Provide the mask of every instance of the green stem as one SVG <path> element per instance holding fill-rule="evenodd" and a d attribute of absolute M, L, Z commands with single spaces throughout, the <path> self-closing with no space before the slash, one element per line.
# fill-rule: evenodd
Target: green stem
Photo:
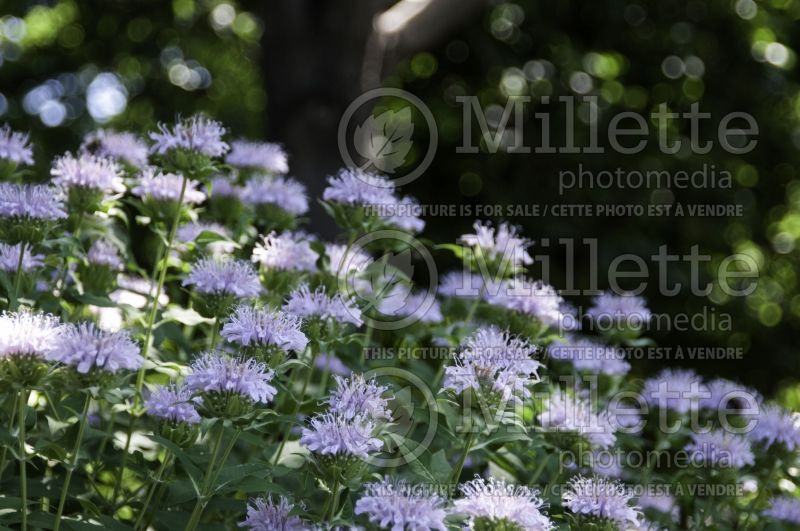
<path fill-rule="evenodd" d="M 109 423 L 107 428 L 104 432 L 104 434 L 99 446 L 98 452 L 97 453 L 98 457 L 102 457 L 105 449 L 112 435 L 116 420 L 116 412 L 112 411 L 109 419 Z"/>
<path fill-rule="evenodd" d="M 223 454 L 221 459 L 219 460 L 219 464 L 215 472 L 214 472 L 212 480 L 209 484 L 209 486 L 215 485 L 235 445 L 241 433 L 240 429 L 236 429 Z"/>
<path fill-rule="evenodd" d="M 53 531 L 59 531 L 63 512 L 67 497 L 72 475 L 78 463 L 79 453 L 88 417 L 88 413 L 91 402 L 91 396 L 87 393 L 83 409 L 79 422 L 79 427 L 77 437 L 74 445 L 70 463 L 68 467 L 61 493 L 55 519 Z"/>
<path fill-rule="evenodd" d="M 330 499 L 331 501 L 327 517 L 328 521 L 332 520 L 336 513 L 336 509 L 338 505 L 340 492 L 339 489 L 339 472 L 340 471 L 336 470 L 336 477 L 334 481 L 334 484 Z"/>
<path fill-rule="evenodd" d="M 69 271 L 68 262 L 68 257 L 65 258 L 58 276 L 58 280 L 56 286 L 60 294 L 63 294 L 63 292 L 66 287 L 67 276 Z M 82 211 L 79 216 L 73 236 L 80 245 L 80 238 L 79 238 L 84 218 L 84 214 Z"/>
<path fill-rule="evenodd" d="M 137 374 L 136 387 L 136 393 L 134 399 L 134 410 L 139 404 L 144 380 L 145 366 L 148 359 L 153 328 L 154 327 L 159 305 L 158 302 L 165 282 L 169 259 L 177 229 L 180 219 L 182 207 L 188 179 L 184 176 L 182 180 L 182 185 L 174 218 L 169 232 L 164 254 L 161 260 L 162 264 L 156 264 L 160 269 L 159 279 L 157 283 L 155 293 L 151 301 L 151 310 L 148 319 L 142 351 L 143 362 Z"/>
<path fill-rule="evenodd" d="M 310 366 L 302 387 L 299 397 L 303 398 L 314 372 L 315 365 L 318 354 L 318 348 L 313 348 L 310 362 Z M 285 429 L 278 449 L 273 460 L 273 465 L 277 465 L 282 454 L 284 448 L 292 429 L 293 425 L 290 421 Z M 299 412 L 301 405 L 301 400 L 296 400 L 294 409 L 292 413 L 292 419 L 296 418 Z"/>
<path fill-rule="evenodd" d="M 18 394 L 14 394 L 14 402 L 8 424 L 9 427 L 13 426 L 16 416 L 18 407 L 17 403 L 19 399 Z M 0 481 L 5 469 L 6 464 L 7 454 L 8 447 L 4 445 L 2 452 L 0 455 Z"/>
<path fill-rule="evenodd" d="M 22 275 L 24 253 L 26 249 L 26 242 L 24 241 L 20 242 L 20 249 L 17 267 L 15 272 L 12 295 L 9 301 L 9 308 L 11 311 L 15 311 L 19 305 L 18 300 L 19 291 Z"/>
<path fill-rule="evenodd" d="M 142 523 L 144 518 L 147 514 L 148 509 L 153 497 L 159 486 L 165 471 L 172 459 L 172 453 L 167 453 L 161 463 L 154 479 L 150 486 L 147 496 L 138 517 L 133 526 L 134 530 L 138 529 Z"/>
<path fill-rule="evenodd" d="M 458 482 L 460 478 L 466 458 L 472 446 L 475 436 L 475 431 L 470 431 L 465 443 L 463 451 L 456 466 L 453 471 L 451 478 L 451 484 L 454 484 Z"/>
<path fill-rule="evenodd" d="M 220 323 L 219 317 L 215 317 L 210 338 L 210 351 L 214 351 L 218 340 Z"/>
<path fill-rule="evenodd" d="M 192 513 L 184 531 L 194 531 L 197 527 L 206 503 L 206 499 L 221 445 L 224 432 L 224 424 L 221 423 L 212 454 L 205 472 L 202 484 L 198 498 Z"/>
<path fill-rule="evenodd" d="M 532 485 L 538 480 L 545 468 L 549 461 L 549 456 L 544 456 L 540 463 L 527 483 Z"/>
<path fill-rule="evenodd" d="M 21 518 L 21 531 L 27 531 L 27 473 L 26 469 L 27 461 L 26 447 L 25 443 L 26 435 L 26 415 L 27 399 L 28 395 L 26 389 L 20 389 L 18 399 L 18 435 L 20 458 L 20 474 Z"/>
<path fill-rule="evenodd" d="M 464 325 L 463 329 L 465 330 L 468 325 L 474 317 L 481 302 L 485 295 L 486 287 L 484 283 L 481 287 L 478 295 L 471 305 L 467 315 L 464 321 Z"/>

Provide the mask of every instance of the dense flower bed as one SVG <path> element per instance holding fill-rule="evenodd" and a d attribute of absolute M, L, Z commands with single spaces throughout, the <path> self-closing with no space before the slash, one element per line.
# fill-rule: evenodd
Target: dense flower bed
<path fill-rule="evenodd" d="M 280 146 L 241 140 L 228 143 L 223 125 L 200 115 L 152 131 L 147 142 L 132 134 L 102 130 L 91 133 L 77 150 L 54 157 L 49 183 L 30 173 L 34 155 L 27 135 L 0 128 L 0 278 L 7 308 L 0 318 L 0 359 L 3 426 L 0 462 L 0 526 L 27 529 L 230 529 L 238 526 L 255 530 L 330 528 L 443 529 L 742 529 L 800 525 L 800 500 L 794 497 L 800 432 L 796 416 L 734 381 L 704 379 L 689 370 L 669 369 L 643 381 L 632 379 L 626 348 L 651 345 L 644 332 L 652 314 L 640 297 L 625 293 L 600 295 L 586 312 L 578 312 L 551 286 L 526 276 L 532 243 L 512 226 L 478 221 L 457 243 L 435 246 L 417 237 L 426 224 L 409 208 L 375 208 L 415 205 L 386 178 L 346 168 L 330 178 L 320 202 L 342 231 L 337 242 L 325 242 L 299 229 L 310 206 L 304 185 L 288 176 L 288 158 Z M 426 262 L 434 286 L 426 291 L 410 280 L 410 251 L 420 245 L 429 252 L 454 253 L 464 267 L 441 275 Z"/>

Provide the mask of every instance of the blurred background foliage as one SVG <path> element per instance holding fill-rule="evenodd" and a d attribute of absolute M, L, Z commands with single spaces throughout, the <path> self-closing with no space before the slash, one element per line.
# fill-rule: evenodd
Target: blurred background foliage
<path fill-rule="evenodd" d="M 431 108 L 439 128 L 439 151 L 425 176 L 405 188 L 423 203 L 514 204 L 592 203 L 715 203 L 743 205 L 743 217 L 512 217 L 534 239 L 550 238 L 549 249 L 540 244 L 534 252 L 550 256 L 552 284 L 564 286 L 567 257 L 557 238 L 575 238 L 576 286 L 587 287 L 591 255 L 579 239 L 599 239 L 599 286 L 606 289 L 605 268 L 621 252 L 650 257 L 665 243 L 673 254 L 687 254 L 694 244 L 714 259 L 701 265 L 705 281 L 714 281 L 719 261 L 733 252 L 747 253 L 760 265 L 759 287 L 748 297 L 728 298 L 717 288 L 706 298 L 688 293 L 689 263 L 670 266 L 670 279 L 685 284 L 676 297 L 659 296 L 657 271 L 653 262 L 646 294 L 655 313 L 705 314 L 705 329 L 653 333 L 659 344 L 674 346 L 724 346 L 744 349 L 743 360 L 650 361 L 693 365 L 704 374 L 734 378 L 768 391 L 780 390 L 788 404 L 800 409 L 798 340 L 800 323 L 797 240 L 800 236 L 800 178 L 797 167 L 800 138 L 800 99 L 796 50 L 800 49 L 800 2 L 789 0 L 640 1 L 606 0 L 558 1 L 486 1 L 458 26 L 424 37 L 422 46 L 397 54 L 378 78 L 384 86 L 401 87 L 419 96 Z M 334 128 L 345 106 L 367 86 L 361 78 L 375 15 L 394 2 L 179 0 L 4 0 L 0 14 L 0 120 L 33 133 L 40 177 L 46 178 L 50 157 L 78 146 L 84 133 L 99 125 L 145 131 L 157 121 L 202 110 L 226 123 L 234 133 L 286 143 L 294 172 L 316 194 L 339 164 Z M 533 112 L 549 111 L 552 138 L 563 138 L 566 119 L 564 106 L 539 104 L 541 96 L 596 95 L 600 104 L 600 132 L 615 114 L 629 109 L 647 116 L 665 102 L 671 111 L 684 112 L 695 102 L 716 121 L 727 113 L 744 110 L 755 117 L 759 126 L 758 147 L 743 156 L 721 150 L 713 127 L 702 131 L 702 138 L 716 143 L 708 154 L 661 154 L 654 134 L 646 149 L 637 155 L 497 154 L 460 154 L 463 110 L 459 95 L 478 95 L 491 126 L 497 125 L 508 97 L 524 95 L 534 98 L 525 115 L 526 145 L 540 145 Z M 585 169 L 668 170 L 731 172 L 734 185 L 728 189 L 573 189 L 559 194 L 558 171 L 576 170 L 581 163 Z M 425 235 L 436 241 L 451 241 L 470 227 L 472 218 L 430 218 Z M 577 106 L 578 145 L 586 145 L 588 108 Z M 316 210 L 311 228 L 326 233 L 325 218 Z M 688 136 L 688 123 L 677 121 L 671 135 Z M 719 328 L 722 313 L 732 314 L 732 331 Z"/>

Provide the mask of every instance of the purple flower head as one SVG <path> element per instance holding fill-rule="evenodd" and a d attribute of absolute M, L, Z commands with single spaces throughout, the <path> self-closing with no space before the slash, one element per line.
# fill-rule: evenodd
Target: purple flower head
<path fill-rule="evenodd" d="M 492 326 L 480 329 L 471 336 L 465 339 L 456 364 L 446 368 L 443 386 L 459 394 L 470 388 L 479 391 L 487 391 L 500 397 L 501 402 L 517 401 L 530 395 L 529 387 L 540 380 L 538 373 L 541 363 L 532 358 L 538 349 L 523 340 L 512 336 L 496 327 Z"/>
<path fill-rule="evenodd" d="M 149 136 L 154 143 L 150 149 L 152 153 L 164 154 L 172 150 L 178 149 L 197 152 L 210 157 L 219 157 L 228 151 L 229 145 L 221 139 L 226 131 L 220 122 L 215 121 L 201 115 L 195 115 L 177 122 L 172 128 L 159 123 L 157 132 L 151 132 Z"/>
<path fill-rule="evenodd" d="M 710 394 L 707 388 L 702 382 L 701 377 L 691 370 L 682 370 L 664 369 L 656 377 L 645 380 L 642 395 L 647 404 L 653 407 L 672 410 L 682 414 L 698 409 L 701 400 L 710 398 Z"/>
<path fill-rule="evenodd" d="M 489 303 L 533 317 L 547 325 L 556 326 L 564 323 L 567 318 L 564 311 L 564 300 L 553 287 L 540 281 L 530 281 L 523 278 L 515 278 L 491 285 L 486 290 L 486 298 Z"/>
<path fill-rule="evenodd" d="M 117 246 L 105 240 L 100 239 L 93 242 L 87 253 L 87 259 L 90 264 L 107 267 L 114 270 L 122 270 L 124 265 Z"/>
<path fill-rule="evenodd" d="M 469 529 L 478 528 L 487 529 L 502 525 L 506 528 L 516 528 L 528 531 L 548 531 L 556 527 L 543 512 L 545 504 L 537 491 L 526 486 L 519 486 L 507 483 L 501 479 L 491 478 L 487 480 L 477 476 L 473 479 L 459 486 L 463 497 L 454 501 L 453 512 L 468 516 Z"/>
<path fill-rule="evenodd" d="M 195 407 L 196 402 L 190 390 L 184 386 L 169 385 L 159 387 L 149 395 L 145 401 L 145 407 L 149 415 L 161 418 L 171 422 L 193 424 L 199 423 L 201 419 Z"/>
<path fill-rule="evenodd" d="M 723 409 L 731 409 L 736 407 L 751 408 L 757 406 L 762 403 L 763 399 L 760 394 L 756 391 L 740 384 L 721 378 L 716 378 L 708 383 L 706 387 L 711 396 L 700 400 L 700 407 L 716 411 Z"/>
<path fill-rule="evenodd" d="M 534 262 L 526 249 L 531 245 L 530 241 L 519 236 L 518 229 L 506 223 L 502 223 L 495 229 L 490 225 L 477 221 L 472 225 L 476 233 L 463 235 L 459 238 L 461 243 L 471 248 L 474 252 L 490 262 L 505 262 L 505 267 L 517 270 Z"/>
<path fill-rule="evenodd" d="M 171 173 L 156 173 L 153 168 L 147 168 L 139 176 L 136 186 L 132 188 L 131 193 L 140 198 L 163 202 L 178 202 L 183 184 L 183 176 Z M 204 193 L 198 189 L 199 183 L 194 180 L 187 180 L 186 187 L 183 199 L 183 205 L 202 203 L 206 197 Z"/>
<path fill-rule="evenodd" d="M 67 327 L 62 334 L 56 347 L 49 352 L 48 359 L 67 365 L 72 366 L 81 374 L 85 374 L 93 370 L 98 370 L 113 373 L 126 369 L 131 370 L 139 368 L 143 362 L 139 347 L 131 338 L 127 332 L 109 332 L 99 329 L 92 323 L 83 323 Z"/>
<path fill-rule="evenodd" d="M 389 399 L 384 396 L 388 391 L 389 387 L 377 385 L 374 380 L 367 381 L 362 375 L 354 375 L 350 378 L 336 377 L 336 389 L 332 391 L 328 401 L 330 411 L 349 421 L 357 417 L 362 416 L 371 420 L 390 420 L 392 416 L 388 406 Z"/>
<path fill-rule="evenodd" d="M 597 412 L 589 401 L 563 391 L 559 388 L 554 388 L 543 404 L 543 410 L 536 418 L 544 430 L 552 432 L 571 432 L 583 435 L 595 449 L 607 449 L 615 443 L 616 437 L 613 427 L 606 412 Z"/>
<path fill-rule="evenodd" d="M 348 250 L 345 245 L 335 244 L 325 244 L 325 254 L 329 260 L 328 267 L 329 273 L 340 278 L 348 278 L 352 275 L 358 275 L 364 272 L 367 267 L 374 261 L 372 257 L 361 250 L 352 247 Z"/>
<path fill-rule="evenodd" d="M 611 346 L 588 339 L 578 339 L 558 340 L 549 347 L 548 354 L 554 359 L 569 362 L 576 370 L 594 374 L 603 374 L 613 376 L 621 376 L 627 374 L 630 369 L 630 365 L 625 359 L 625 353 L 623 349 Z"/>
<path fill-rule="evenodd" d="M 48 185 L 24 185 L 0 183 L 0 217 L 6 218 L 29 219 L 35 220 L 54 221 L 67 218 L 67 214 L 64 207 L 64 197 L 59 189 Z"/>
<path fill-rule="evenodd" d="M 243 192 L 243 188 L 232 182 L 229 178 L 222 176 L 216 176 L 211 179 L 208 188 L 208 196 L 214 198 L 226 198 L 241 199 Z"/>
<path fill-rule="evenodd" d="M 600 324 L 621 324 L 631 327 L 640 327 L 651 320 L 651 312 L 647 307 L 644 298 L 628 294 L 621 294 L 605 293 L 595 298 L 593 305 L 586 313 L 591 319 Z"/>
<path fill-rule="evenodd" d="M 638 526 L 641 515 L 638 509 L 630 505 L 632 494 L 627 488 L 617 481 L 594 477 L 577 476 L 572 478 L 569 482 L 568 488 L 563 496 L 563 505 L 574 514 L 603 519 L 615 524 L 621 529 L 626 529 Z"/>
<path fill-rule="evenodd" d="M 283 307 L 283 311 L 305 318 L 317 317 L 324 320 L 330 319 L 335 322 L 344 323 L 351 323 L 358 327 L 362 325 L 361 312 L 351 300 L 343 298 L 341 294 L 337 294 L 332 297 L 326 294 L 325 289 L 321 287 L 311 292 L 307 284 L 303 284 L 292 292 Z"/>
<path fill-rule="evenodd" d="M 257 142 L 239 139 L 231 142 L 231 150 L 226 157 L 225 161 L 228 165 L 240 168 L 246 168 L 259 169 L 272 174 L 285 174 L 288 170 L 288 158 L 286 153 L 281 145 L 273 143 Z"/>
<path fill-rule="evenodd" d="M 300 444 L 315 453 L 323 455 L 354 456 L 364 459 L 368 458 L 371 453 L 380 451 L 384 443 L 374 435 L 377 426 L 374 421 L 361 416 L 348 420 L 339 415 L 328 412 L 316 416 L 311 419 L 309 427 L 303 428 L 300 440 Z"/>
<path fill-rule="evenodd" d="M 18 312 L 3 312 L 0 316 L 0 359 L 18 356 L 32 356 L 44 359 L 50 356 L 51 352 L 59 345 L 64 328 L 57 317 L 49 314 L 35 313 L 26 311 Z"/>
<path fill-rule="evenodd" d="M 264 347 L 275 346 L 285 351 L 304 352 L 309 340 L 301 330 L 302 321 L 299 317 L 280 311 L 275 311 L 264 308 L 260 309 L 249 306 L 241 305 L 235 309 L 222 328 L 221 334 L 228 342 L 235 343 L 246 347 L 257 346 Z"/>
<path fill-rule="evenodd" d="M 755 460 L 750 441 L 742 436 L 730 433 L 722 429 L 718 429 L 707 433 L 695 433 L 691 434 L 692 441 L 685 448 L 693 462 L 724 468 L 734 468 L 739 469 L 754 464 Z"/>
<path fill-rule="evenodd" d="M 294 215 L 302 215 L 308 212 L 309 205 L 306 187 L 295 179 L 282 177 L 257 176 L 250 179 L 246 184 L 241 196 L 244 203 L 253 206 L 265 204 L 273 204 Z"/>
<path fill-rule="evenodd" d="M 776 444 L 782 445 L 787 450 L 794 451 L 800 447 L 800 415 L 788 412 L 778 405 L 769 404 L 762 407 L 754 427 L 747 435 L 751 441 L 763 444 L 768 448 Z"/>
<path fill-rule="evenodd" d="M 194 242 L 204 232 L 211 232 L 227 238 L 231 237 L 230 231 L 221 224 L 214 222 L 191 222 L 183 225 L 179 227 L 176 233 L 177 240 L 182 243 Z M 221 240 L 209 242 L 206 247 L 211 254 L 218 255 L 232 253 L 236 247 L 235 243 L 231 241 Z"/>
<path fill-rule="evenodd" d="M 401 481 L 393 480 L 387 476 L 380 482 L 369 483 L 365 487 L 365 492 L 356 502 L 354 514 L 360 515 L 365 514 L 372 523 L 387 529 L 417 531 L 428 531 L 432 530 L 447 531 L 443 520 L 446 518 L 445 501 L 440 495 L 426 492 L 418 487 Z"/>
<path fill-rule="evenodd" d="M 266 404 L 271 401 L 277 392 L 276 388 L 269 384 L 276 374 L 264 364 L 252 359 L 240 359 L 218 352 L 207 352 L 199 357 L 195 358 L 190 367 L 191 373 L 186 377 L 185 384 L 188 389 L 196 393 L 238 394 L 254 402 Z"/>
<path fill-rule="evenodd" d="M 447 273 L 441 278 L 438 290 L 438 294 L 448 297 L 455 297 L 467 299 L 475 299 L 480 297 L 484 284 L 483 278 L 480 274 L 470 273 L 462 270 Z"/>
<path fill-rule="evenodd" d="M 318 254 L 311 248 L 308 236 L 302 233 L 294 233 L 287 231 L 278 234 L 273 231 L 256 244 L 251 258 L 254 263 L 258 263 L 268 269 L 274 269 L 288 271 L 315 271 Z"/>
<path fill-rule="evenodd" d="M 315 364 L 316 368 L 323 371 L 328 370 L 332 374 L 340 376 L 346 376 L 352 374 L 352 371 L 339 358 L 332 354 L 324 353 L 320 353 L 317 357 Z"/>
<path fill-rule="evenodd" d="M 284 496 L 280 496 L 277 503 L 273 502 L 271 495 L 267 498 L 258 498 L 253 500 L 247 507 L 247 518 L 238 524 L 239 527 L 247 528 L 251 531 L 305 531 L 309 529 L 298 516 L 292 516 L 290 513 L 294 507 Z"/>
<path fill-rule="evenodd" d="M 222 295 L 232 295 L 239 298 L 252 297 L 256 296 L 261 292 L 262 288 L 258 275 L 251 265 L 247 262 L 226 257 L 204 258 L 194 263 L 189 274 L 182 283 L 183 286 L 193 286 L 196 292 L 205 294 Z"/>
<path fill-rule="evenodd" d="M 329 186 L 323 191 L 323 200 L 348 205 L 395 205 L 398 201 L 394 194 L 394 183 L 385 178 L 356 169 L 342 168 L 337 175 L 328 177 Z"/>
<path fill-rule="evenodd" d="M 129 132 L 121 132 L 103 129 L 98 129 L 86 135 L 80 147 L 81 152 L 93 154 L 102 157 L 108 157 L 128 164 L 138 168 L 146 167 L 148 160 L 148 148 L 145 142 L 136 135 Z"/>
<path fill-rule="evenodd" d="M 382 220 L 389 225 L 411 233 L 418 233 L 423 231 L 425 226 L 425 221 L 419 217 L 421 210 L 417 201 L 413 197 L 405 196 L 395 201 L 387 212 L 380 215 Z"/>
<path fill-rule="evenodd" d="M 398 282 L 378 301 L 378 310 L 386 316 L 405 317 L 414 316 L 422 323 L 438 323 L 444 320 L 439 302 L 433 293 L 411 292 L 411 288 Z"/>
<path fill-rule="evenodd" d="M 6 160 L 15 164 L 34 165 L 32 148 L 29 142 L 29 133 L 14 132 L 7 123 L 0 128 L 0 159 Z"/>
<path fill-rule="evenodd" d="M 800 498 L 793 496 L 782 495 L 772 499 L 770 503 L 770 507 L 762 512 L 763 515 L 777 520 L 800 526 Z"/>
<path fill-rule="evenodd" d="M 19 264 L 21 244 L 11 245 L 0 242 L 0 269 L 8 273 L 15 273 Z M 27 247 L 23 256 L 22 267 L 22 272 L 29 272 L 34 269 L 43 266 L 44 262 L 44 256 L 32 253 L 30 247 Z"/>
<path fill-rule="evenodd" d="M 110 194 L 117 194 L 126 191 L 122 179 L 122 169 L 114 160 L 84 153 L 76 157 L 68 152 L 62 156 L 55 159 L 50 173 L 53 177 L 53 183 L 66 189 L 79 188 L 95 190 Z"/>

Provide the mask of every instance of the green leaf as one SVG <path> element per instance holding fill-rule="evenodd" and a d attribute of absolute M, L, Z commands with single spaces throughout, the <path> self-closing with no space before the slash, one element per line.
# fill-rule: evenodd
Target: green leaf
<path fill-rule="evenodd" d="M 438 483 L 444 483 L 448 481 L 452 473 L 452 468 L 443 449 L 441 449 L 431 455 L 430 462 L 430 472 L 436 479 Z"/>
<path fill-rule="evenodd" d="M 187 309 L 177 306 L 173 306 L 163 313 L 163 320 L 166 321 L 168 320 L 177 322 L 187 326 L 195 326 L 202 323 L 213 324 L 213 319 L 205 318 L 193 309 Z"/>

